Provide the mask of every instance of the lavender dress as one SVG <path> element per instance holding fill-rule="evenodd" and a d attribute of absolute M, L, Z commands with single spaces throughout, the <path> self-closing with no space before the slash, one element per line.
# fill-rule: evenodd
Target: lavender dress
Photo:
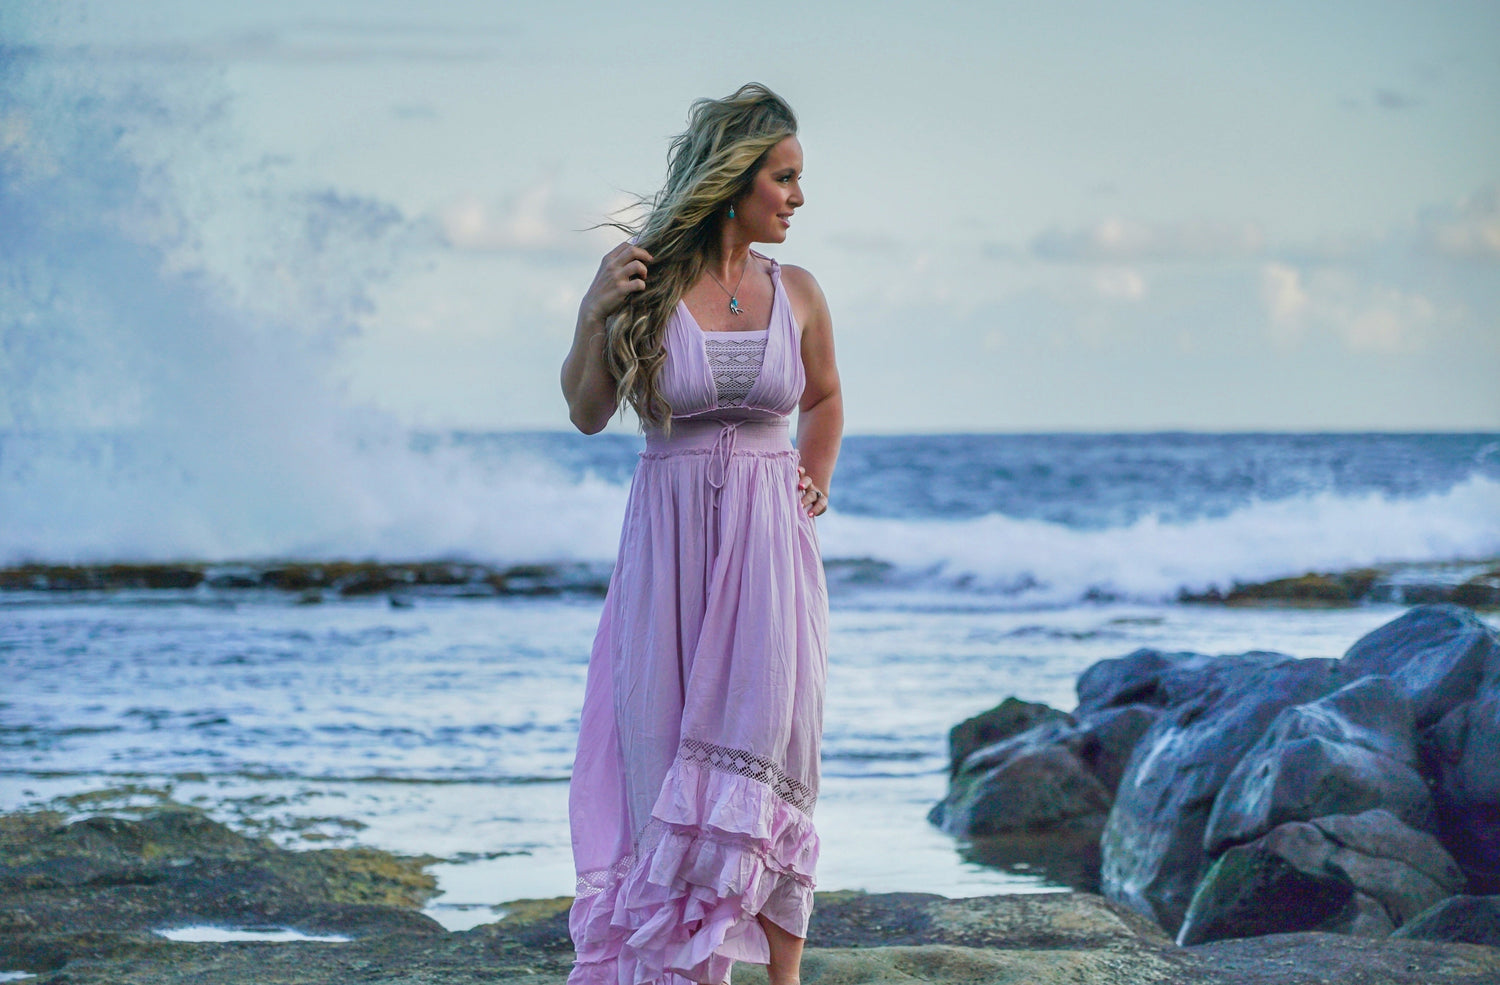
<path fill-rule="evenodd" d="M 619 552 L 591 656 L 570 793 L 570 821 L 578 881 L 569 924 L 578 957 L 568 981 L 574 985 L 634 985 L 724 981 L 734 960 L 766 963 L 770 952 L 757 913 L 798 936 L 806 936 L 819 842 L 810 816 L 817 796 L 827 641 L 827 596 L 814 522 L 801 507 L 787 421 L 805 385 L 799 331 L 773 260 L 774 303 L 766 333 L 703 333 L 681 303 L 668 323 L 662 389 L 674 412 L 670 436 L 650 432 L 629 495 Z M 764 338 L 760 369 L 755 371 L 756 334 Z"/>

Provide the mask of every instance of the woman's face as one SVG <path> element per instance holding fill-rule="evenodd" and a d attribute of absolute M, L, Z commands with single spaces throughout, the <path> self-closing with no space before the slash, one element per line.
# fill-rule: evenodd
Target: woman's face
<path fill-rule="evenodd" d="M 735 217 L 732 221 L 751 242 L 784 242 L 793 212 L 804 201 L 800 188 L 803 160 L 802 150 L 796 136 L 788 136 L 775 145 L 768 153 L 756 175 L 749 191 L 734 204 Z"/>

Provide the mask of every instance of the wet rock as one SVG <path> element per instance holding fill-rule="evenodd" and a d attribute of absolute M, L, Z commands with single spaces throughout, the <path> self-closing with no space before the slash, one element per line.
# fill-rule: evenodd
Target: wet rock
<path fill-rule="evenodd" d="M 1214 857 L 1230 846 L 1251 841 L 1283 823 L 1337 814 L 1355 814 L 1374 808 L 1387 808 L 1412 827 L 1432 828 L 1432 801 L 1425 782 L 1416 769 L 1417 757 L 1412 707 L 1403 689 L 1389 678 L 1372 676 L 1360 679 L 1319 700 L 1282 711 L 1251 750 L 1236 765 L 1216 797 L 1204 837 L 1205 852 Z"/>
<path fill-rule="evenodd" d="M 950 763 L 950 777 L 957 775 L 965 760 L 975 751 L 1012 737 L 1043 723 L 1068 719 L 1066 714 L 1041 703 L 1027 702 L 1010 696 L 995 707 L 962 722 L 950 729 L 948 739 Z"/>
<path fill-rule="evenodd" d="M 1355 815 L 1341 815 L 1317 818 L 1311 823 L 1334 847 L 1324 862 L 1325 868 L 1346 877 L 1355 887 L 1380 901 L 1397 927 L 1436 902 L 1464 889 L 1466 880 L 1457 863 L 1438 840 L 1426 832 L 1413 829 L 1387 810 L 1372 810 Z"/>
<path fill-rule="evenodd" d="M 1177 935 L 1177 944 L 1187 946 L 1226 938 L 1254 936 L 1312 930 L 1342 922 L 1346 911 L 1354 902 L 1354 888 L 1343 879 L 1298 865 L 1263 841 L 1228 849 L 1214 864 L 1194 893 Z"/>
<path fill-rule="evenodd" d="M 1179 943 L 1188 944 L 1229 937 L 1314 929 L 1363 936 L 1384 936 L 1430 906 L 1462 888 L 1463 878 L 1450 856 L 1431 835 L 1409 828 L 1388 811 L 1376 810 L 1352 816 L 1337 816 L 1280 825 L 1262 838 L 1225 851 L 1197 889 L 1179 934 Z M 1324 910 L 1313 914 L 1288 897 L 1311 888 L 1317 899 L 1327 898 Z"/>
<path fill-rule="evenodd" d="M 1477 896 L 1457 895 L 1448 898 L 1423 911 L 1398 930 L 1395 935 L 1399 938 L 1468 943 L 1500 949 L 1500 895 Z"/>
<path fill-rule="evenodd" d="M 1327 606 L 1353 605 L 1366 598 L 1384 572 L 1372 568 L 1332 573 L 1313 573 L 1261 583 L 1237 583 L 1228 591 L 1185 595 L 1183 601 L 1215 601 L 1233 605 L 1262 604 L 1270 602 Z"/>
<path fill-rule="evenodd" d="M 1133 704 L 1103 709 L 1083 718 L 1064 740 L 1067 747 L 1113 797 L 1135 747 L 1160 715 L 1160 710 L 1147 705 Z"/>
<path fill-rule="evenodd" d="M 1404 688 L 1413 701 L 1417 726 L 1425 727 L 1435 723 L 1455 707 L 1474 697 L 1482 679 L 1500 677 L 1500 636 L 1468 610 L 1456 605 L 1420 605 L 1358 640 L 1341 659 L 1349 680 L 1373 674 L 1391 677 Z"/>
<path fill-rule="evenodd" d="M 1055 743 L 1055 736 L 1029 732 L 969 758 L 953 785 L 954 793 L 934 808 L 928 819 L 949 833 L 967 837 L 981 837 L 1006 832 L 1048 828 L 1074 819 L 1096 816 L 1101 822 L 1110 805 L 1110 794 L 1071 752 Z"/>
<path fill-rule="evenodd" d="M 0 590 L 61 591 L 89 591 L 131 589 L 192 589 L 204 581 L 206 573 L 200 564 L 112 564 L 76 566 L 31 564 L 0 569 Z"/>
<path fill-rule="evenodd" d="M 1123 657 L 1098 661 L 1081 674 L 1075 686 L 1079 704 L 1072 715 L 1079 719 L 1091 718 L 1100 711 L 1134 706 L 1162 711 L 1176 709 L 1195 700 L 1208 690 L 1223 690 L 1255 669 L 1274 666 L 1293 658 L 1284 654 L 1267 651 L 1253 651 L 1231 655 L 1209 655 L 1182 651 L 1170 652 L 1142 648 Z"/>
<path fill-rule="evenodd" d="M 1202 592 L 1180 592 L 1179 601 L 1244 606 L 1338 607 L 1374 603 L 1409 606 L 1447 603 L 1482 609 L 1500 607 L 1500 569 L 1491 562 L 1465 562 L 1453 564 L 1401 563 L 1336 572 L 1315 572 L 1258 583 L 1235 583 L 1227 590 L 1215 587 Z"/>
<path fill-rule="evenodd" d="M 1122 657 L 1098 661 L 1082 673 L 1074 686 L 1079 700 L 1075 715 L 1087 715 L 1104 709 L 1138 705 L 1161 709 L 1174 708 L 1191 698 L 1193 688 L 1220 669 L 1219 658 L 1188 652 L 1168 652 L 1143 648 Z M 1242 667 L 1246 661 L 1236 661 L 1236 665 Z"/>
<path fill-rule="evenodd" d="M 1435 782 L 1435 796 L 1439 831 L 1468 875 L 1473 890 L 1480 893 L 1500 893 L 1500 679 L 1490 678 L 1481 685 L 1479 697 L 1455 707 L 1423 736 L 1423 753 Z"/>
<path fill-rule="evenodd" d="M 1396 928 L 1386 907 L 1378 900 L 1355 889 L 1350 904 L 1337 916 L 1327 922 L 1323 929 L 1328 932 L 1355 937 L 1378 938 L 1388 937 Z"/>
<path fill-rule="evenodd" d="M 262 839 L 247 838 L 197 812 L 176 807 L 152 812 L 138 820 L 99 815 L 64 825 L 58 815 L 18 815 L 0 818 L 0 927 L 17 928 L 0 941 L 0 964 L 11 954 L 53 966 L 107 953 L 155 946 L 153 930 L 195 924 L 289 927 L 309 933 L 355 936 L 427 935 L 442 928 L 414 908 L 434 892 L 436 882 L 421 869 L 430 860 L 404 859 L 371 849 L 291 852 Z"/>
<path fill-rule="evenodd" d="M 1204 849 L 1204 835 L 1214 801 L 1235 765 L 1260 739 L 1273 719 L 1284 709 L 1319 699 L 1343 684 L 1339 661 L 1320 659 L 1299 660 L 1281 655 L 1254 653 L 1231 657 L 1207 658 L 1211 663 L 1192 660 L 1154 672 L 1154 692 L 1170 701 L 1180 694 L 1182 701 L 1169 707 L 1138 742 L 1118 789 L 1102 839 L 1102 886 L 1106 895 L 1147 915 L 1175 934 L 1200 879 L 1208 871 L 1209 857 Z M 1122 696 L 1136 697 L 1139 692 L 1127 691 Z"/>
<path fill-rule="evenodd" d="M 1456 604 L 1472 608 L 1500 608 L 1500 566 L 1494 569 L 1472 577 L 1454 589 L 1451 601 Z"/>
<path fill-rule="evenodd" d="M 521 565 L 500 567 L 464 562 L 389 562 L 328 559 L 313 561 L 242 562 L 173 564 L 31 565 L 0 567 L 0 591 L 90 591 L 124 589 L 191 590 L 201 586 L 216 593 L 270 589 L 298 596 L 303 602 L 322 601 L 325 592 L 352 598 L 395 592 L 453 597 L 492 597 L 498 594 L 521 595 L 604 594 L 610 577 L 609 565 L 591 564 Z"/>
<path fill-rule="evenodd" d="M 1104 709 L 1081 721 L 1046 706 L 1010 699 L 984 716 L 968 720 L 950 735 L 950 747 L 965 757 L 954 762 L 947 796 L 929 814 L 930 821 L 949 833 L 968 838 L 984 838 L 1013 833 L 1041 834 L 1067 824 L 1069 832 L 1101 829 L 1131 749 L 1156 717 L 1155 709 L 1139 705 Z M 973 749 L 973 741 L 983 736 L 1002 736 L 999 741 Z M 1086 884 L 1097 885 L 1092 876 Z"/>

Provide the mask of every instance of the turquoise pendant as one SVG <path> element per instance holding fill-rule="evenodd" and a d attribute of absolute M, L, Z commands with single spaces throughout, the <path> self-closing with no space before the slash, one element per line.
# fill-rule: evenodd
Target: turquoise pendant
<path fill-rule="evenodd" d="M 739 315 L 743 313 L 736 296 L 731 296 L 729 303 L 729 308 L 732 314 Z"/>

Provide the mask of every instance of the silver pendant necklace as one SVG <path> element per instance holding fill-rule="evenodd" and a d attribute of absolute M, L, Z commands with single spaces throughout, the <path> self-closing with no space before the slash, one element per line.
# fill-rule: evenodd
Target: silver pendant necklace
<path fill-rule="evenodd" d="M 729 296 L 728 308 L 733 315 L 740 315 L 744 313 L 737 298 L 737 294 L 749 265 L 748 256 L 734 290 L 730 291 L 711 271 L 707 271 L 716 284 Z"/>

